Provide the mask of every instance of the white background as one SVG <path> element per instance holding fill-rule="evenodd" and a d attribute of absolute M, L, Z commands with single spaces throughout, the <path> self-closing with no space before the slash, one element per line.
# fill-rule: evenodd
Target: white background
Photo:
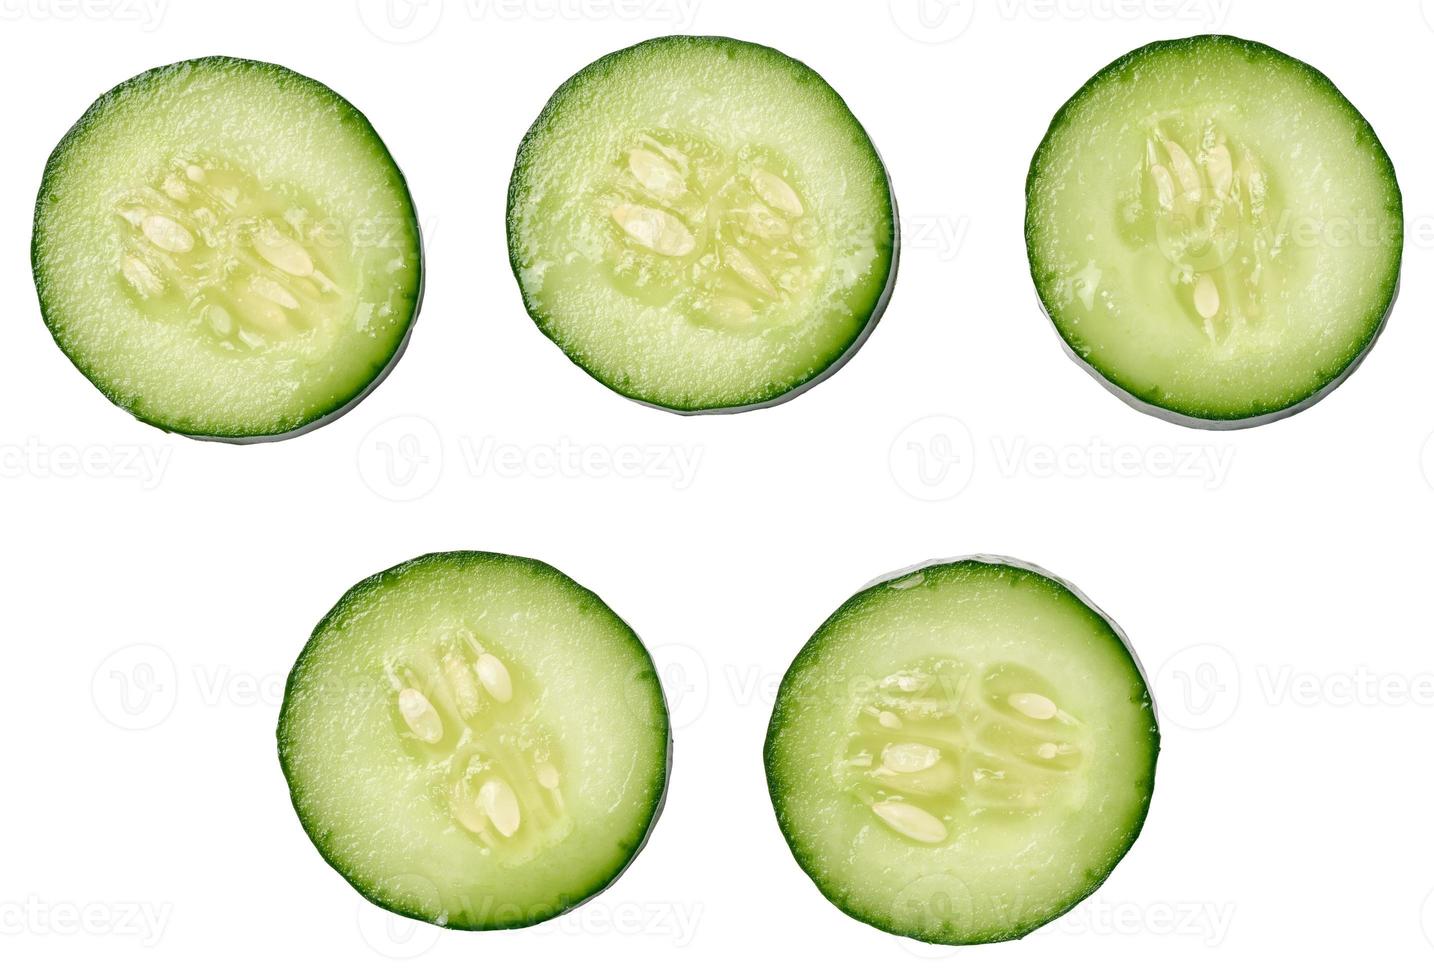
<path fill-rule="evenodd" d="M 843 4 L 650 0 L 432 0 L 394 21 L 378 3 L 249 2 L 0 0 L 0 91 L 6 92 L 0 188 L 0 446 L 6 663 L 0 723 L 0 973 L 229 976 L 316 971 L 339 976 L 729 976 L 733 971 L 855 976 L 1251 974 L 1262 968 L 1415 975 L 1434 963 L 1434 844 L 1429 833 L 1434 682 L 1429 625 L 1434 333 L 1434 179 L 1428 105 L 1434 15 L 1419 5 L 1186 0 L 977 0 Z M 1064 919 L 1021 943 L 953 951 L 905 943 L 843 917 L 801 875 L 776 829 L 759 753 L 775 683 L 805 638 L 839 602 L 876 575 L 920 560 L 982 550 L 1020 556 L 1073 580 L 1128 630 L 1161 699 L 1166 742 L 1145 834 L 1098 894 Z M 153 64 L 220 53 L 277 61 L 330 84 L 368 114 L 408 174 L 426 231 L 429 291 L 409 352 L 388 381 L 346 418 L 294 441 L 237 448 L 164 436 L 107 404 L 55 349 L 38 315 L 27 258 L 33 196 L 47 153 L 92 98 Z M 540 556 L 596 590 L 643 635 L 664 669 L 677 730 L 668 809 L 643 854 L 615 886 L 579 912 L 525 932 L 464 935 L 412 924 L 369 907 L 319 859 L 291 812 L 272 741 L 283 678 L 312 626 L 353 581 L 419 553 L 461 547 Z M 1021 241 L 1025 167 L 1053 112 L 1093 71 L 1140 42 L 1218 29 L 1268 42 L 1325 70 L 1373 123 L 1400 171 L 1409 230 L 1402 294 L 1379 347 L 1343 388 L 1309 412 L 1258 430 L 1223 435 L 1183 429 L 1130 411 L 1067 360 L 1034 301 Z M 777 46 L 822 72 L 866 125 L 893 172 L 906 234 L 896 295 L 867 347 L 833 379 L 782 407 L 735 417 L 682 418 L 628 403 L 581 374 L 527 321 L 504 254 L 503 199 L 515 145 L 555 85 L 592 58 L 649 36 L 675 32 L 728 34 Z"/>

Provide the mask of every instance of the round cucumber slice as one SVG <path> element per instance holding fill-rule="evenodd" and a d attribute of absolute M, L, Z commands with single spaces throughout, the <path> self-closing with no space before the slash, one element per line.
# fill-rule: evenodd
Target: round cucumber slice
<path fill-rule="evenodd" d="M 1265 423 L 1304 410 L 1351 374 L 1376 339 L 1396 295 L 1403 239 L 1401 195 L 1390 160 L 1369 124 L 1323 73 L 1261 43 L 1214 35 L 1157 42 L 1133 51 L 1100 71 L 1060 109 L 1034 156 L 1027 181 L 1026 237 L 1032 274 L 1041 301 L 1073 357 L 1135 408 L 1169 420 L 1207 428 L 1236 428 Z"/>
<path fill-rule="evenodd" d="M 777 819 L 798 863 L 826 897 L 846 914 L 886 931 L 933 943 L 974 944 L 1019 938 L 1065 912 L 1097 888 L 1135 841 L 1150 805 L 1159 741 L 1155 712 L 1142 671 L 1120 629 L 1073 588 L 1037 568 L 1007 559 L 977 556 L 911 568 L 878 581 L 844 603 L 811 638 L 782 679 L 763 754 Z"/>
<path fill-rule="evenodd" d="M 96 100 L 49 157 L 36 207 L 31 258 L 42 314 L 60 348 L 107 398 L 153 426 L 195 437 L 244 441 L 296 434 L 336 417 L 378 384 L 400 355 L 419 306 L 422 282 L 421 234 L 403 175 L 364 115 L 327 86 L 274 64 L 212 56 L 157 68 L 125 81 Z"/>
<path fill-rule="evenodd" d="M 530 559 L 480 552 L 429 554 L 373 576 L 353 587 L 317 626 L 288 678 L 278 729 L 280 759 L 300 822 L 324 858 L 369 901 L 402 915 L 457 929 L 482 930 L 528 926 L 566 912 L 611 884 L 637 855 L 654 825 L 665 794 L 670 758 L 669 718 L 653 662 L 633 631 L 595 595 L 554 568 Z"/>
<path fill-rule="evenodd" d="M 634 400 L 682 413 L 738 411 L 776 404 L 831 375 L 852 355 L 875 325 L 894 285 L 898 245 L 895 203 L 885 169 L 866 133 L 836 92 L 810 68 L 773 49 L 728 38 L 675 36 L 655 39 L 602 57 L 559 87 L 522 141 L 509 189 L 508 238 L 511 262 L 530 317 L 575 363 L 608 387 Z"/>

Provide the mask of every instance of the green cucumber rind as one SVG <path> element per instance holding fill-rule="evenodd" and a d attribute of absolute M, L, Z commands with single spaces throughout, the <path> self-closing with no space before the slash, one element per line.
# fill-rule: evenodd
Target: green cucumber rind
<path fill-rule="evenodd" d="M 307 837 L 326 863 L 368 902 L 394 914 L 459 931 L 495 931 L 528 927 L 569 912 L 598 895 L 617 881 L 647 844 L 665 805 L 672 763 L 673 742 L 669 709 L 655 664 L 636 632 L 597 595 L 553 566 L 536 559 L 493 552 L 457 551 L 424 554 L 372 575 L 351 587 L 316 625 L 287 678 L 276 734 L 280 766 L 290 791 L 290 801 Z M 664 764 L 651 789 L 651 802 L 641 833 L 624 852 L 626 857 L 601 873 L 575 897 L 561 896 L 562 901 L 530 912 L 527 916 L 495 923 L 467 923 L 454 917 L 438 923 L 419 909 L 381 900 L 367 878 L 332 855 L 306 818 L 302 795 L 288 759 L 288 710 L 291 695 L 304 678 L 307 655 L 314 643 L 332 626 L 341 621 L 358 603 L 410 570 L 429 564 L 457 562 L 461 565 L 492 563 L 517 563 L 549 578 L 606 612 L 628 634 L 639 669 L 634 678 L 651 679 L 664 730 L 666 753 Z"/>
<path fill-rule="evenodd" d="M 775 48 L 731 37 L 715 35 L 669 35 L 649 39 L 603 55 L 568 78 L 556 89 L 520 141 L 507 193 L 507 240 L 509 260 L 527 314 L 540 331 L 576 365 L 600 384 L 629 400 L 680 415 L 732 414 L 772 407 L 784 403 L 831 377 L 852 358 L 873 332 L 888 305 L 897 277 L 901 237 L 896 198 L 888 170 L 882 164 L 880 176 L 889 203 L 891 247 L 884 285 L 865 316 L 863 327 L 806 377 L 757 400 L 716 403 L 668 403 L 649 400 L 631 386 L 603 375 L 602 368 L 562 343 L 544 315 L 537 310 L 522 284 L 517 236 L 513 218 L 526 175 L 525 155 L 530 143 L 539 137 L 546 121 L 561 112 L 566 96 L 589 77 L 603 71 L 608 63 L 642 47 L 661 44 L 726 46 L 759 52 L 793 66 L 823 90 L 842 111 L 879 163 L 882 158 L 867 132 L 840 94 L 815 69 Z"/>
<path fill-rule="evenodd" d="M 106 399 L 140 421 L 163 431 L 199 440 L 243 444 L 283 440 L 307 433 L 339 418 L 361 402 L 386 379 L 405 352 L 422 304 L 426 279 L 422 233 L 411 191 L 400 167 L 368 118 L 343 96 L 321 82 L 282 65 L 225 55 L 211 55 L 151 68 L 113 86 L 94 101 L 64 135 L 46 160 L 34 211 L 30 253 L 33 279 L 42 318 L 54 341 L 69 361 Z M 41 225 L 46 197 L 67 152 L 87 133 L 121 91 L 180 70 L 238 64 L 272 74 L 281 81 L 316 87 L 364 129 L 389 162 L 396 187 L 406 206 L 408 224 L 417 247 L 419 268 L 408 319 L 383 362 L 363 386 L 294 425 L 273 431 L 242 428 L 216 430 L 189 428 L 145 413 L 89 372 L 78 355 L 62 341 L 56 325 L 59 321 L 46 297 L 48 282 L 40 263 L 44 232 Z"/>
<path fill-rule="evenodd" d="M 1264 43 L 1228 35 L 1208 34 L 1155 41 L 1125 53 L 1091 76 L 1057 111 L 1032 157 L 1025 185 L 1026 202 L 1025 235 L 1028 262 L 1040 304 L 1070 357 L 1120 399 L 1144 413 L 1193 428 L 1236 429 L 1257 426 L 1291 416 L 1313 406 L 1345 381 L 1368 355 L 1387 322 L 1398 292 L 1403 240 L 1403 199 L 1392 160 L 1371 124 L 1326 74 L 1309 64 Z M 1401 247 L 1381 289 L 1385 299 L 1371 315 L 1350 355 L 1338 366 L 1323 372 L 1314 385 L 1304 393 L 1279 403 L 1253 404 L 1248 412 L 1203 410 L 1143 393 L 1117 370 L 1079 352 L 1080 340 L 1061 324 L 1052 298 L 1042 284 L 1049 279 L 1036 254 L 1037 223 L 1032 216 L 1032 192 L 1053 137 L 1062 129 L 1067 115 L 1080 105 L 1089 92 L 1109 74 L 1120 73 L 1154 50 L 1192 48 L 1211 44 L 1232 46 L 1247 53 L 1275 56 L 1301 72 L 1326 91 L 1345 112 L 1357 132 L 1367 140 L 1386 174 L 1393 197 L 1392 211 L 1399 229 Z"/>
<path fill-rule="evenodd" d="M 850 597 L 820 625 L 789 666 L 779 687 L 762 752 L 769 795 L 780 831 L 801 870 L 829 902 L 847 916 L 888 933 L 932 944 L 959 946 L 1009 941 L 1023 938 L 1071 910 L 1100 888 L 1134 845 L 1144 827 L 1153 797 L 1160 742 L 1158 718 L 1147 674 L 1121 627 L 1073 585 L 1034 564 L 1003 556 L 975 555 L 928 561 L 884 575 Z M 776 759 L 776 738 L 790 711 L 787 705 L 788 682 L 798 668 L 819 655 L 825 636 L 836 629 L 852 611 L 877 598 L 876 593 L 890 583 L 919 571 L 932 572 L 958 566 L 997 566 L 1014 573 L 1043 581 L 1086 609 L 1126 653 L 1146 688 L 1146 702 L 1151 720 L 1149 765 L 1144 775 L 1143 805 L 1129 824 L 1129 829 L 1105 872 L 1091 879 L 1089 886 L 1048 917 L 1005 931 L 953 937 L 935 930 L 914 930 L 890 917 L 860 914 L 848 905 L 843 895 L 809 870 L 816 865 L 784 814 L 783 794 L 786 783 Z"/>

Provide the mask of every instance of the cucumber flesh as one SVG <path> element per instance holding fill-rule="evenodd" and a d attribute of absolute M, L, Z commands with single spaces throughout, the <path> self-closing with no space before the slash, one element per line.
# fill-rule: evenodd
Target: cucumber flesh
<path fill-rule="evenodd" d="M 425 556 L 365 580 L 350 590 L 316 629 L 289 677 L 278 732 L 280 758 L 300 821 L 324 858 L 370 901 L 400 914 L 457 929 L 511 928 L 540 922 L 574 907 L 615 880 L 639 851 L 656 819 L 665 791 L 671 745 L 665 704 L 652 662 L 633 632 L 599 598 L 551 567 L 532 560 L 485 553 L 458 552 Z"/>
<path fill-rule="evenodd" d="M 581 71 L 555 93 L 521 144 L 509 191 L 508 234 L 511 260 L 530 316 L 568 356 L 605 385 L 633 399 L 680 412 L 733 411 L 776 403 L 829 375 L 851 355 L 877 321 L 895 278 L 896 230 L 894 203 L 885 170 L 865 132 L 838 95 L 810 68 L 770 48 L 725 38 L 666 36 L 608 55 Z"/>
<path fill-rule="evenodd" d="M 1159 740 L 1153 706 L 1141 671 L 1120 631 L 1073 589 L 1041 571 L 1006 559 L 974 558 L 923 566 L 882 580 L 853 597 L 828 619 L 799 654 L 782 681 L 767 737 L 764 762 L 777 819 L 800 866 L 841 911 L 889 932 L 934 943 L 971 944 L 1018 938 L 1063 913 L 1095 889 L 1132 845 L 1149 809 Z"/>
<path fill-rule="evenodd" d="M 1027 185 L 1026 234 L 1031 267 L 1041 301 L 1071 352 L 1107 385 L 1138 408 L 1177 422 L 1221 429 L 1269 422 L 1309 406 L 1347 377 L 1379 334 L 1396 294 L 1403 237 L 1402 200 L 1391 162 L 1368 123 L 1324 74 L 1265 45 L 1221 35 L 1152 43 L 1124 56 L 1094 76 L 1058 113 L 1033 159 Z"/>
<path fill-rule="evenodd" d="M 43 315 L 61 349 L 108 398 L 151 424 L 187 435 L 241 441 L 293 434 L 336 416 L 376 385 L 398 357 L 416 314 L 421 290 L 421 249 L 416 217 L 401 173 L 365 118 L 333 90 L 277 65 L 227 58 L 207 58 L 154 69 L 121 84 L 98 100 L 63 139 L 50 158 L 37 202 L 32 262 Z"/>

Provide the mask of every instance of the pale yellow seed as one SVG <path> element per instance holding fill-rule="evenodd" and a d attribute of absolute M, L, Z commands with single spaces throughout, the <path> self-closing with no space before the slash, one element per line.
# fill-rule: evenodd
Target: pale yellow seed
<path fill-rule="evenodd" d="M 690 253 L 696 248 L 696 238 L 677 216 L 661 209 L 636 204 L 622 203 L 612 209 L 611 216 L 618 225 L 634 242 L 659 254 L 671 257 L 680 257 Z"/>
<path fill-rule="evenodd" d="M 1036 693 L 1025 692 L 1010 695 L 1008 702 L 1015 710 L 1028 717 L 1038 720 L 1047 720 L 1055 717 L 1058 712 L 1057 705 L 1047 697 Z"/>
<path fill-rule="evenodd" d="M 1192 202 L 1198 202 L 1202 196 L 1200 176 L 1191 158 L 1181 145 L 1171 140 L 1165 140 L 1164 147 L 1170 159 L 1171 168 L 1186 198 Z"/>
<path fill-rule="evenodd" d="M 432 705 L 423 693 L 413 688 L 404 688 L 398 694 L 398 707 L 401 715 L 410 731 L 421 740 L 431 745 L 440 741 L 444 733 L 441 720 Z"/>
<path fill-rule="evenodd" d="M 1162 165 L 1156 164 L 1151 166 L 1150 173 L 1156 187 L 1158 201 L 1161 208 L 1167 211 L 1174 209 L 1175 193 L 1173 180 L 1168 170 Z"/>
<path fill-rule="evenodd" d="M 294 310 L 299 308 L 300 304 L 297 298 L 279 283 L 263 277 L 257 276 L 251 279 L 250 286 L 256 294 L 286 309 Z"/>
<path fill-rule="evenodd" d="M 478 794 L 478 805 L 497 830 L 505 837 L 511 837 L 519 829 L 521 817 L 517 797 L 509 784 L 501 778 L 493 777 L 483 783 Z"/>
<path fill-rule="evenodd" d="M 728 319 L 743 322 L 749 321 L 755 317 L 755 310 L 749 302 L 739 297 L 724 294 L 718 296 L 711 301 L 711 308 L 713 312 Z"/>
<path fill-rule="evenodd" d="M 930 844 L 940 843 L 946 839 L 948 832 L 942 821 L 931 813 L 913 804 L 898 800 L 884 800 L 872 804 L 871 809 L 886 824 L 903 835 L 918 842 Z"/>
<path fill-rule="evenodd" d="M 192 250 L 195 243 L 193 235 L 183 225 L 164 215 L 151 213 L 143 217 L 140 224 L 143 235 L 159 248 L 172 253 L 185 253 Z"/>
<path fill-rule="evenodd" d="M 297 242 L 271 228 L 264 231 L 255 239 L 255 249 L 268 263 L 284 272 L 300 277 L 306 277 L 314 272 L 314 264 L 312 258 L 306 249 Z"/>
<path fill-rule="evenodd" d="M 477 659 L 476 666 L 478 677 L 484 688 L 493 698 L 501 703 L 505 703 L 511 700 L 513 692 L 511 677 L 507 669 L 501 661 L 490 653 L 484 652 Z"/>
<path fill-rule="evenodd" d="M 802 203 L 795 190 L 783 179 L 761 168 L 753 169 L 751 182 L 758 195 L 769 205 L 794 216 L 801 216 L 804 211 Z"/>
<path fill-rule="evenodd" d="M 660 199 L 670 201 L 680 197 L 687 189 L 682 176 L 675 166 L 659 154 L 643 148 L 636 148 L 629 153 L 628 160 L 629 170 L 644 188 Z"/>
<path fill-rule="evenodd" d="M 1220 307 L 1220 297 L 1218 288 L 1213 278 L 1207 273 L 1203 273 L 1197 279 L 1194 286 L 1193 295 L 1194 304 L 1197 312 L 1202 318 L 1211 319 L 1218 314 Z"/>
<path fill-rule="evenodd" d="M 158 296 L 164 289 L 164 283 L 154 271 L 141 259 L 133 255 L 125 255 L 121 262 L 121 272 L 133 288 L 146 297 Z"/>
<path fill-rule="evenodd" d="M 744 252 L 734 246 L 725 246 L 722 251 L 723 260 L 727 266 L 737 273 L 739 277 L 762 293 L 770 297 L 776 295 L 776 290 L 768 278 Z"/>
<path fill-rule="evenodd" d="M 483 813 L 467 795 L 462 782 L 458 782 L 452 788 L 453 811 L 460 824 L 473 833 L 483 833 L 487 826 L 487 820 Z"/>
<path fill-rule="evenodd" d="M 478 712 L 481 703 L 477 680 L 473 671 L 462 657 L 454 654 L 448 654 L 443 659 L 441 665 L 444 676 L 460 712 L 465 716 L 470 716 Z"/>
<path fill-rule="evenodd" d="M 248 287 L 237 290 L 233 296 L 233 300 L 242 318 L 250 324 L 271 331 L 281 331 L 286 327 L 288 322 L 283 310 L 278 304 L 256 292 L 251 283 Z"/>

